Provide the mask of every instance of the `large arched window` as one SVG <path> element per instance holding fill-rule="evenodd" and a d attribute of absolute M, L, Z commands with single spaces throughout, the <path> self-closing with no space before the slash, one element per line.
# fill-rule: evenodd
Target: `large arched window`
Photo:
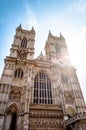
<path fill-rule="evenodd" d="M 49 78 L 47 74 L 42 71 L 43 72 L 38 73 L 35 77 L 34 84 L 34 101 L 32 102 L 36 103 L 51 104 L 52 104 L 52 96 L 51 87 L 51 83 Z"/>
<path fill-rule="evenodd" d="M 19 79 L 23 78 L 23 70 L 20 68 L 16 70 L 14 74 L 15 79 L 16 78 L 21 78 Z"/>
<path fill-rule="evenodd" d="M 23 38 L 21 42 L 21 47 L 23 48 L 27 48 L 27 39 L 25 38 Z"/>

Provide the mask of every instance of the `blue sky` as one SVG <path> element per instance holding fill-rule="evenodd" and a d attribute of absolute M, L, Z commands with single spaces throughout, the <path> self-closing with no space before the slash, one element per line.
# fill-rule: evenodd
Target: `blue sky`
<path fill-rule="evenodd" d="M 60 31 L 64 37 L 65 37 L 69 52 L 72 64 L 74 65 L 77 70 L 77 72 L 79 80 L 85 99 L 86 101 L 86 72 L 86 62 L 85 58 L 86 54 L 86 0 L 0 0 L 0 48 L 0 74 L 1 74 L 3 67 L 4 62 L 4 58 L 10 53 L 10 48 L 13 41 L 14 36 L 16 27 L 21 23 L 23 28 L 26 29 L 31 29 L 32 26 L 34 26 L 36 32 L 35 51 L 35 57 L 38 56 L 43 49 L 48 35 L 49 29 L 53 35 L 59 36 Z"/>

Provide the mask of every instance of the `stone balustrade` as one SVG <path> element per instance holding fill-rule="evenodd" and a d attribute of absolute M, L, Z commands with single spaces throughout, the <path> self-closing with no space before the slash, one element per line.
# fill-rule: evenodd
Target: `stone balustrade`
<path fill-rule="evenodd" d="M 66 119 L 64 123 L 66 127 L 68 125 L 69 125 L 79 120 L 81 120 L 86 119 L 86 112 L 82 112 L 84 113 L 78 113 L 72 116 L 70 116 L 67 120 Z"/>

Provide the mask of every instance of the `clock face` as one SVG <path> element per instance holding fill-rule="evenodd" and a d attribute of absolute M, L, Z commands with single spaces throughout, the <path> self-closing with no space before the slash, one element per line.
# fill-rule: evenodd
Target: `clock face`
<path fill-rule="evenodd" d="M 65 59 L 61 58 L 59 59 L 58 60 L 58 64 L 62 66 L 64 65 L 64 60 Z"/>
<path fill-rule="evenodd" d="M 62 66 L 64 65 L 64 59 L 60 57 L 57 55 L 53 55 L 51 59 L 52 61 L 52 63 L 56 64 L 60 64 L 58 65 Z"/>

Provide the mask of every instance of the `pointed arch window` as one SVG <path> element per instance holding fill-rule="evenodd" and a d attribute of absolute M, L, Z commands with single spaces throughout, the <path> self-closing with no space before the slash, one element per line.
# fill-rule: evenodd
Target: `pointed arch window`
<path fill-rule="evenodd" d="M 51 87 L 51 83 L 49 78 L 47 74 L 42 71 L 43 72 L 41 72 L 35 76 L 34 85 L 34 101 L 32 102 L 36 103 L 51 104 L 52 104 L 52 96 Z"/>
<path fill-rule="evenodd" d="M 21 47 L 23 48 L 27 48 L 27 39 L 25 38 L 23 38 L 21 42 Z"/>
<path fill-rule="evenodd" d="M 14 74 L 15 79 L 16 78 L 21 78 L 19 79 L 23 78 L 23 71 L 20 67 L 18 70 L 17 68 Z"/>

